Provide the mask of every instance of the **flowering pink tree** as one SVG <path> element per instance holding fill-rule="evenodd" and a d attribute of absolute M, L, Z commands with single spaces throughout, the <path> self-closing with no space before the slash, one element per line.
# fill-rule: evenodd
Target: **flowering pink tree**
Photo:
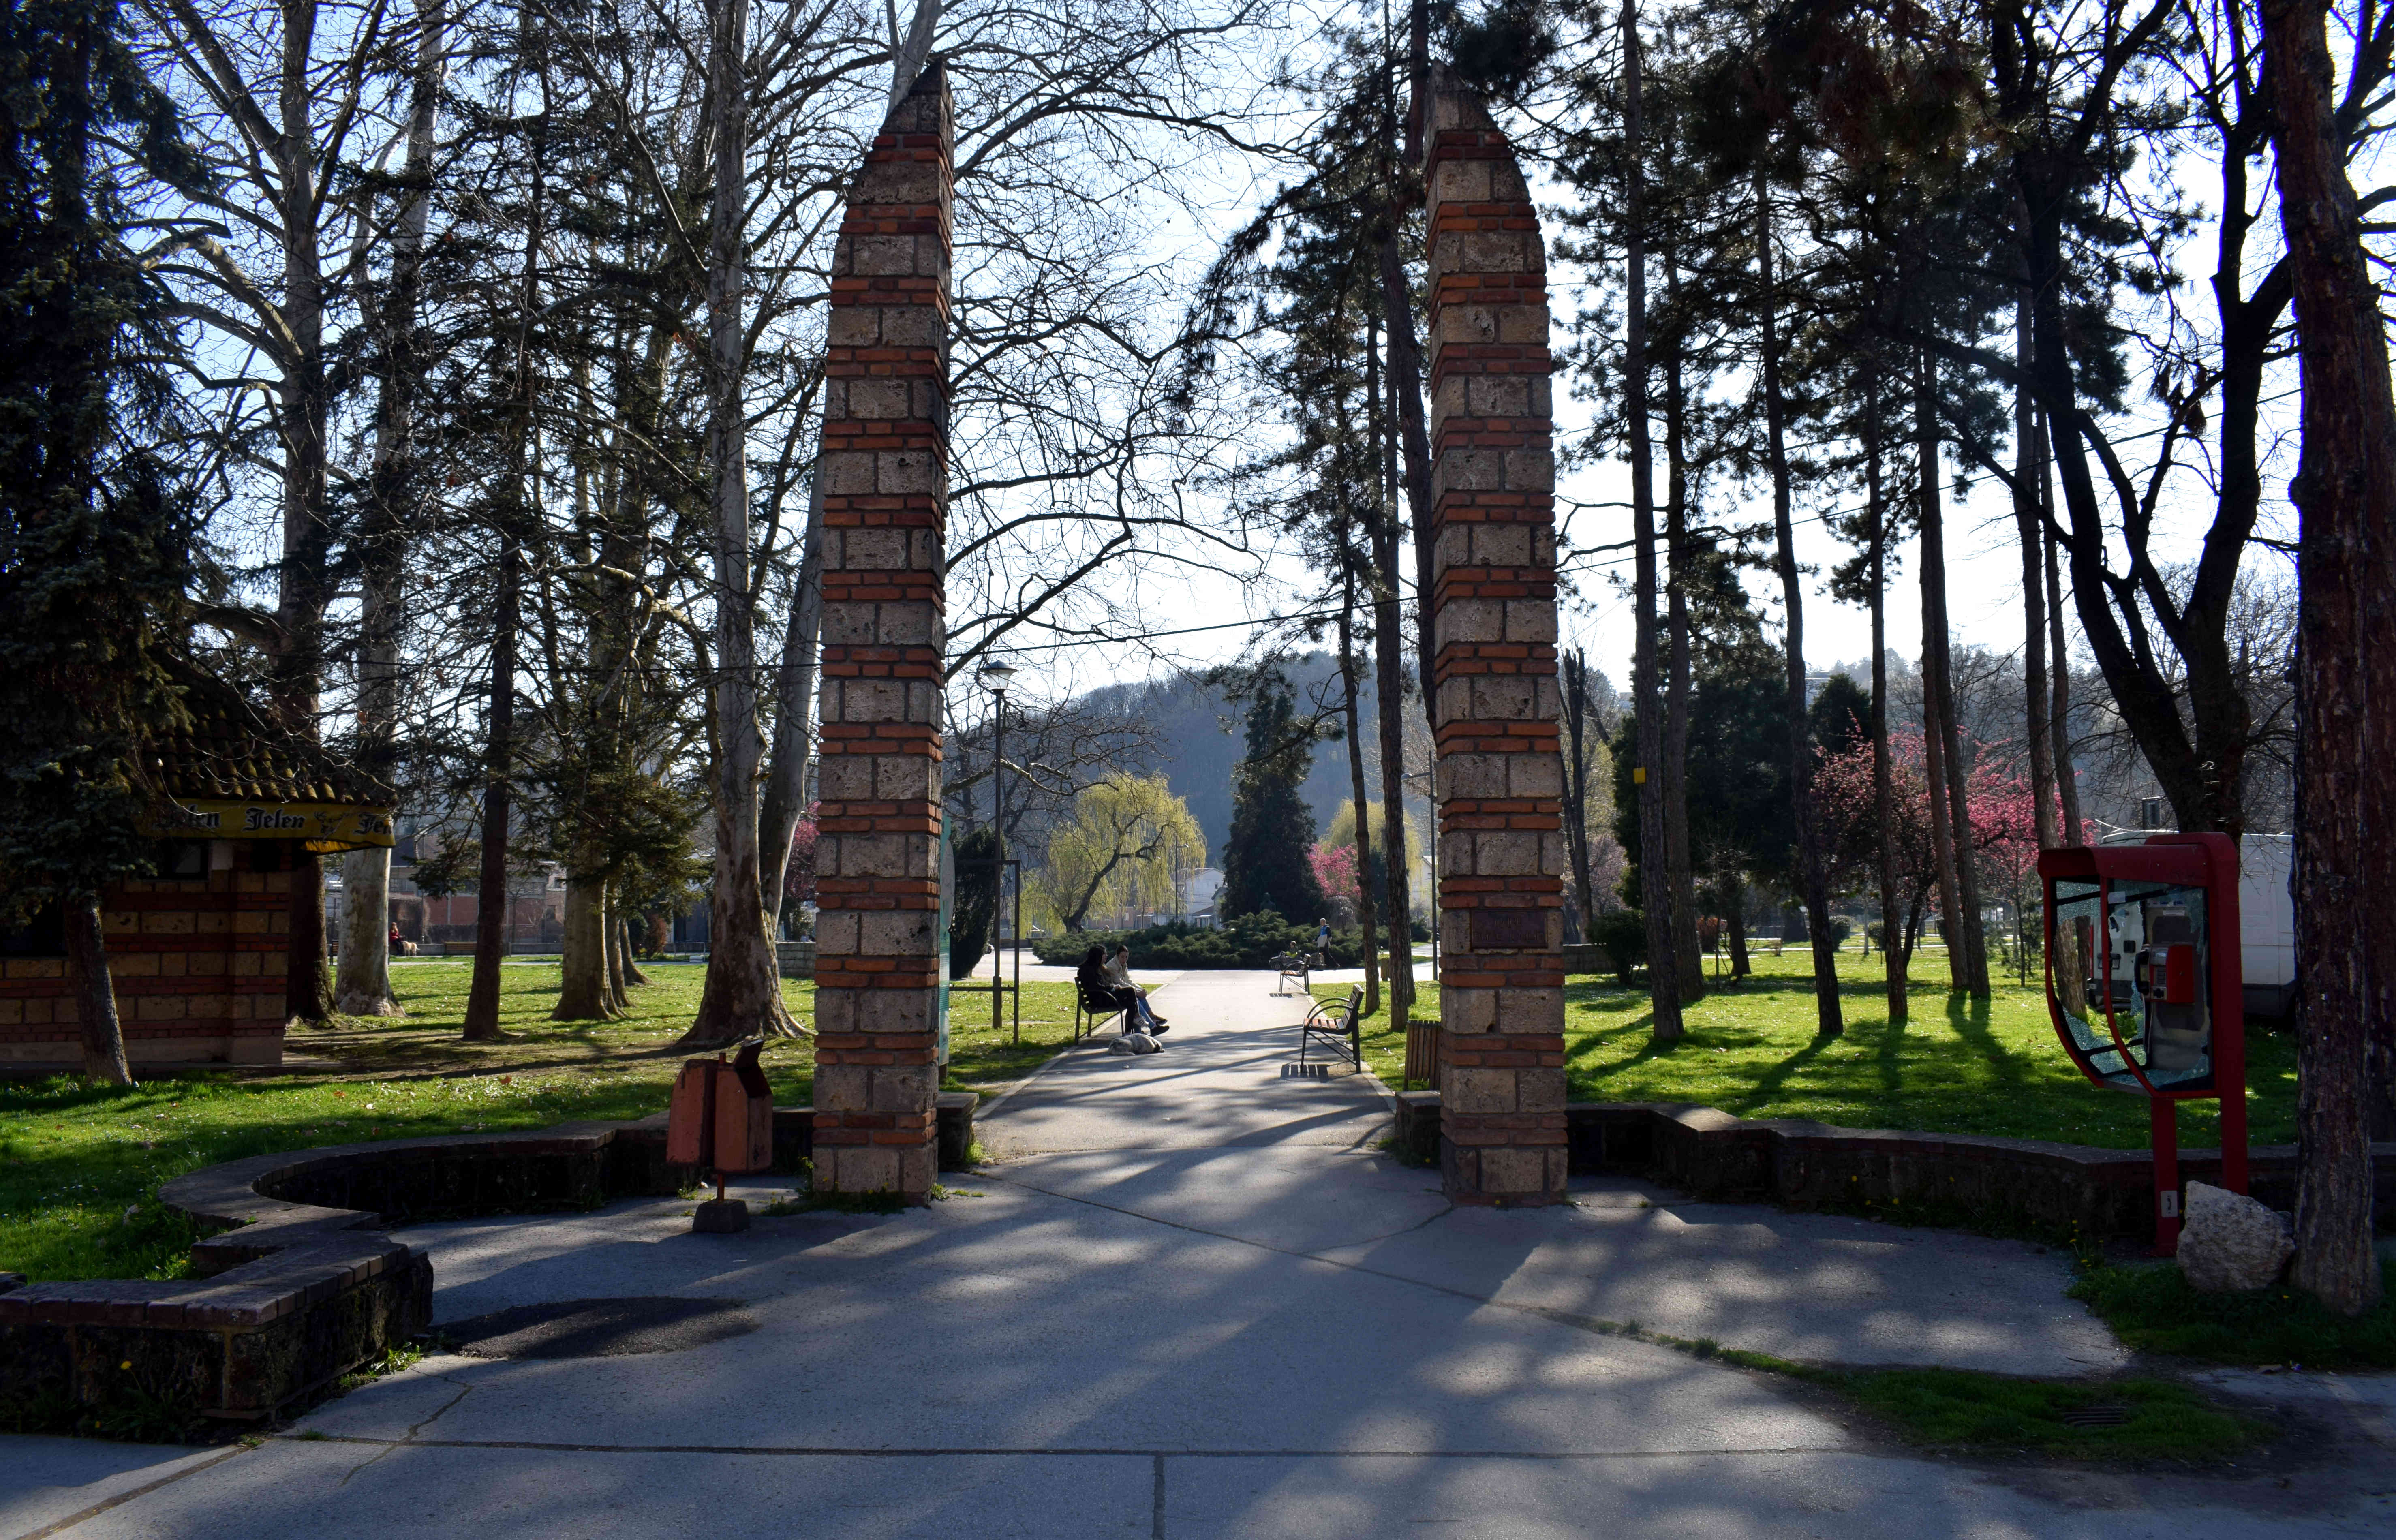
<path fill-rule="evenodd" d="M 2000 757 L 1982 745 L 1964 791 L 1972 850 L 1963 853 L 2012 897 L 2018 929 L 2028 887 L 2034 883 L 2038 847 L 2034 800 L 2028 785 L 1999 762 Z M 1925 745 L 1919 728 L 1897 728 L 1890 733 L 1891 804 L 1899 908 L 1906 934 L 1884 942 L 1897 948 L 1901 965 L 1909 964 L 1937 879 Z M 1867 738 L 1824 758 L 1817 773 L 1816 792 L 1833 847 L 1833 883 L 1847 889 L 1877 883 L 1878 851 L 1872 746 Z"/>
<path fill-rule="evenodd" d="M 1310 864 L 1326 897 L 1347 899 L 1352 912 L 1361 912 L 1363 896 L 1355 847 L 1349 844 L 1338 846 L 1316 846 L 1309 852 Z"/>
<path fill-rule="evenodd" d="M 817 899 L 816 856 L 818 841 L 817 804 L 811 804 L 794 827 L 790 857 L 785 870 L 784 900 L 786 906 L 814 903 Z"/>

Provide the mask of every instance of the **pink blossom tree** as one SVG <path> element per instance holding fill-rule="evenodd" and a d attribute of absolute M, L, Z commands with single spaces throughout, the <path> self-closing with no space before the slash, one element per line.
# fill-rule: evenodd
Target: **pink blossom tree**
<path fill-rule="evenodd" d="M 2017 922 L 2017 962 L 2026 968 L 2020 947 L 2025 903 L 2034 883 L 2038 849 L 2035 803 L 2030 787 L 1990 745 L 1981 745 L 1965 789 L 1965 805 L 1971 834 L 1971 856 L 1992 883 L 2011 895 Z M 1924 741 L 1918 727 L 1893 728 L 1890 737 L 1892 803 L 1899 909 L 1905 915 L 1905 935 L 1883 941 L 1897 949 L 1901 968 L 1907 966 L 1921 935 L 1926 904 L 1937 879 Z M 1824 757 L 1817 775 L 1817 794 L 1834 855 L 1832 879 L 1835 886 L 1853 887 L 1870 882 L 1877 859 L 1871 745 L 1868 739 Z"/>
<path fill-rule="evenodd" d="M 1310 864 L 1325 897 L 1346 900 L 1351 914 L 1362 912 L 1363 892 L 1355 846 L 1351 843 L 1338 846 L 1318 845 L 1309 852 Z"/>
<path fill-rule="evenodd" d="M 785 906 L 810 904 L 817 901 L 817 852 L 818 839 L 817 804 L 811 804 L 794 827 L 789 860 L 785 866 L 784 891 Z"/>

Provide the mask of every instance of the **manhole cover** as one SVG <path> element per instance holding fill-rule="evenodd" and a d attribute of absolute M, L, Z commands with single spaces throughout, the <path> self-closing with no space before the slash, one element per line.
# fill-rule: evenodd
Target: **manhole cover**
<path fill-rule="evenodd" d="M 1329 1065 L 1310 1062 L 1303 1064 L 1285 1063 L 1282 1067 L 1282 1078 L 1309 1078 L 1328 1080 L 1329 1076 Z"/>
<path fill-rule="evenodd" d="M 2132 1419 L 2131 1408 L 2116 1405 L 2089 1405 L 2065 1410 L 2059 1418 L 2066 1426 L 2086 1427 L 2118 1427 L 2128 1424 Z"/>
<path fill-rule="evenodd" d="M 437 1326 L 434 1332 L 462 1355 L 489 1359 L 560 1359 L 652 1354 L 685 1350 L 753 1332 L 761 1323 L 742 1309 L 742 1301 L 664 1296 L 573 1300 L 513 1308 Z"/>

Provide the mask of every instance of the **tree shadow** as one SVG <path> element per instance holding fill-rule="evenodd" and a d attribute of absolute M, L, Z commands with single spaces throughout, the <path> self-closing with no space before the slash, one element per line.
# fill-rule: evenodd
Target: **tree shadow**
<path fill-rule="evenodd" d="M 1946 1017 L 1958 1038 L 1970 1045 L 1988 1063 L 2000 1083 L 2017 1087 L 2027 1083 L 2021 1058 L 2003 1046 L 1992 1030 L 1993 1000 L 1950 992 L 1946 1002 Z"/>
<path fill-rule="evenodd" d="M 1844 1040 L 1816 1036 L 1809 1040 L 1802 1048 L 1779 1060 L 1740 1095 L 1727 1099 L 1733 1104 L 1723 1109 L 1738 1116 L 1747 1116 L 1753 1109 L 1773 1099 L 1790 1078 L 1823 1054 L 1830 1045 Z"/>

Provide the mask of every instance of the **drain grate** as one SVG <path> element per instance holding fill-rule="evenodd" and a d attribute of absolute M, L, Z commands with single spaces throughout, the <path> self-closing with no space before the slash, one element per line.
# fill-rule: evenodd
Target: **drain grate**
<path fill-rule="evenodd" d="M 2080 1427 L 2102 1427 L 2124 1426 L 2132 1420 L 2133 1413 L 2129 1407 L 2118 1405 L 2086 1405 L 2061 1412 L 2059 1420 L 2067 1426 Z"/>
<path fill-rule="evenodd" d="M 459 1354 L 486 1359 L 562 1359 L 654 1354 L 685 1350 L 756 1331 L 761 1323 L 742 1308 L 744 1301 L 663 1296 L 634 1296 L 619 1298 L 571 1300 L 512 1308 L 437 1326 L 434 1332 Z"/>
<path fill-rule="evenodd" d="M 1325 1063 L 1309 1063 L 1300 1064 L 1286 1063 L 1282 1066 L 1282 1078 L 1308 1078 L 1324 1080 L 1329 1078 L 1329 1065 Z"/>

